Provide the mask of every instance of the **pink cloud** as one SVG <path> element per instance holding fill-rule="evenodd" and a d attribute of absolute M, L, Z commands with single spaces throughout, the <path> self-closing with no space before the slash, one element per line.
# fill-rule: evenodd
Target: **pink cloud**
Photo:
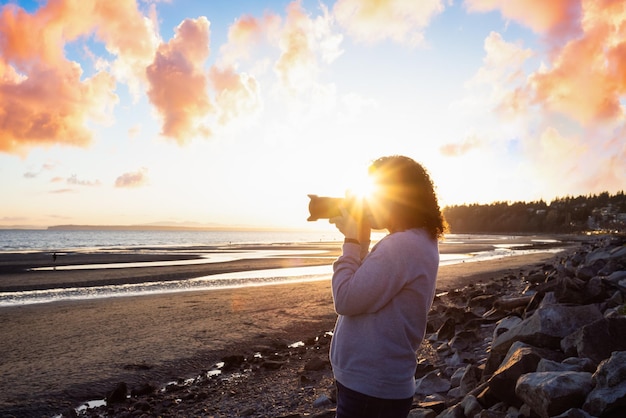
<path fill-rule="evenodd" d="M 465 0 L 465 5 L 470 11 L 479 12 L 486 12 L 495 10 L 499 10 L 505 18 L 519 22 L 536 32 L 555 35 L 560 37 L 574 32 L 578 30 L 581 5 L 581 0 L 552 0 L 548 1 L 542 0 Z"/>
<path fill-rule="evenodd" d="M 143 168 L 135 172 L 128 172 L 121 175 L 116 179 L 115 183 L 115 187 L 120 188 L 133 188 L 140 187 L 146 185 L 148 181 L 147 172 L 147 168 Z"/>
<path fill-rule="evenodd" d="M 31 147 L 57 145 L 88 146 L 92 140 L 92 133 L 87 127 L 88 121 L 103 122 L 110 120 L 113 106 L 118 102 L 114 92 L 116 81 L 113 76 L 101 69 L 91 76 L 85 77 L 79 64 L 66 59 L 64 51 L 67 44 L 92 35 L 104 43 L 109 52 L 118 56 L 113 65 L 121 75 L 123 67 L 135 77 L 144 77 L 146 60 L 153 56 L 155 35 L 151 24 L 141 15 L 134 0 L 123 0 L 112 3 L 105 0 L 78 2 L 66 0 L 51 0 L 31 14 L 14 5 L 5 5 L 0 10 L 0 151 L 23 154 Z"/>
<path fill-rule="evenodd" d="M 225 67 L 234 65 L 239 60 L 246 60 L 251 58 L 252 54 L 257 47 L 274 38 L 276 33 L 280 31 L 281 19 L 277 14 L 267 13 L 261 18 L 257 18 L 253 16 L 245 15 L 236 20 L 228 29 L 228 42 L 220 47 L 220 65 Z"/>
<path fill-rule="evenodd" d="M 622 28 L 626 25 L 626 9 L 621 2 L 587 0 L 577 1 L 560 0 L 551 2 L 544 2 L 540 0 L 529 0 L 538 3 L 535 7 L 529 7 L 528 1 L 514 0 L 466 0 L 469 10 L 490 10 L 499 9 L 505 17 L 518 21 L 543 34 L 548 45 L 553 45 L 550 50 L 545 65 L 530 74 L 525 85 L 515 87 L 503 99 L 500 109 L 524 109 L 535 104 L 549 112 L 556 112 L 567 116 L 586 126 L 620 120 L 624 113 L 619 99 L 626 93 L 626 37 Z"/>
<path fill-rule="evenodd" d="M 483 146 L 483 142 L 475 136 L 471 136 L 466 138 L 462 141 L 458 143 L 453 143 L 445 144 L 440 147 L 440 153 L 445 156 L 453 157 L 460 156 L 464 155 L 475 149 L 477 149 Z"/>
<path fill-rule="evenodd" d="M 281 80 L 284 85 L 290 88 L 296 88 L 300 85 L 309 83 L 314 78 L 317 71 L 317 62 L 315 54 L 313 50 L 313 40 L 311 35 L 311 21 L 302 8 L 300 2 L 293 2 L 288 5 L 287 12 L 287 20 L 281 32 L 279 44 L 282 52 L 279 58 L 275 64 L 275 69 Z"/>
<path fill-rule="evenodd" d="M 202 67 L 209 55 L 209 23 L 206 18 L 201 17 L 194 20 L 188 19 L 182 22 L 176 29 L 175 36 L 167 43 L 159 45 L 154 62 L 147 67 L 147 75 L 150 86 L 147 92 L 151 102 L 157 109 L 163 120 L 162 134 L 175 140 L 180 144 L 184 144 L 190 141 L 194 136 L 210 136 L 210 130 L 202 120 L 214 109 L 208 96 L 208 78 Z"/>
<path fill-rule="evenodd" d="M 209 76 L 216 93 L 215 99 L 218 113 L 218 120 L 221 124 L 225 124 L 243 114 L 250 114 L 257 110 L 261 107 L 259 86 L 256 79 L 246 74 L 239 74 L 235 72 L 233 68 L 221 69 L 215 66 L 210 69 Z"/>

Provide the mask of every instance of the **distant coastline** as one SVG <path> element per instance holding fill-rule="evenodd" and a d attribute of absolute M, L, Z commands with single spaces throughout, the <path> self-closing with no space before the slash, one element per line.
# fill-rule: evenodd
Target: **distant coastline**
<path fill-rule="evenodd" d="M 40 226 L 41 225 L 0 225 L 0 231 L 4 230 L 9 231 L 13 230 L 66 231 L 193 231 L 216 232 L 292 232 L 311 231 L 311 229 L 305 228 L 271 227 L 224 225 L 211 225 L 199 226 L 177 225 L 78 225 L 70 224 L 68 225 Z"/>
<path fill-rule="evenodd" d="M 224 225 L 206 226 L 163 225 L 71 225 L 62 225 L 50 226 L 43 229 L 57 231 L 76 231 L 80 230 L 115 231 L 219 231 L 223 232 L 236 231 L 252 231 L 256 232 L 271 231 L 296 231 L 299 229 L 288 228 L 241 226 L 228 226 Z"/>

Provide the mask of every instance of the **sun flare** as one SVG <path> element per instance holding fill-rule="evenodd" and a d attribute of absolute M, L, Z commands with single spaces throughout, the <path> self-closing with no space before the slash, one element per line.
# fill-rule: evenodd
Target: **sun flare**
<path fill-rule="evenodd" d="M 370 200 L 375 193 L 376 189 L 376 184 L 372 176 L 366 175 L 356 178 L 354 178 L 349 187 L 347 191 L 347 195 L 355 197 L 360 200 Z"/>

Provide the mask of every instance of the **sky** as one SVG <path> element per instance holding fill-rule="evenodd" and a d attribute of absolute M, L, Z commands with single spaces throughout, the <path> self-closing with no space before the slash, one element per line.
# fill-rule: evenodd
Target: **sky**
<path fill-rule="evenodd" d="M 155 223 L 252 226 L 274 228 L 308 228 L 308 194 L 340 196 L 363 177 L 369 163 L 380 156 L 402 154 L 419 161 L 430 173 L 442 208 L 449 205 L 544 200 L 625 190 L 626 181 L 626 0 L 299 0 L 289 1 L 96 0 L 0 1 L 0 227 L 66 225 L 130 225 Z"/>

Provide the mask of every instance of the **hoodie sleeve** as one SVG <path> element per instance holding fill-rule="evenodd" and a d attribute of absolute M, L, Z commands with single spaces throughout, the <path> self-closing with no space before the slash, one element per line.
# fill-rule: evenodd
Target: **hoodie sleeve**
<path fill-rule="evenodd" d="M 387 237 L 378 243 L 366 257 L 361 262 L 359 245 L 346 242 L 343 246 L 343 253 L 333 265 L 332 287 L 335 311 L 341 315 L 356 315 L 376 312 L 386 305 L 405 285 L 412 278 L 406 261 L 409 256 L 406 246 L 396 240 Z"/>

